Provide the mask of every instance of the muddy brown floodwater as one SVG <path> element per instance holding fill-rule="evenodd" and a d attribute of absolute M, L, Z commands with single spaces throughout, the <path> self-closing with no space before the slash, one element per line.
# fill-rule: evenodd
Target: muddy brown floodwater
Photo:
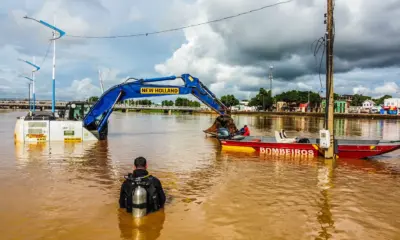
<path fill-rule="evenodd" d="M 213 123 L 215 115 L 173 115 L 126 113 L 114 113 L 110 121 L 108 141 L 93 143 L 58 143 L 35 145 L 13 145 L 13 131 L 15 120 L 22 112 L 2 111 L 0 115 L 0 239 L 108 239 L 364 239 L 400 239 L 400 150 L 373 160 L 352 160 L 332 162 L 321 159 L 309 160 L 270 158 L 265 159 L 258 156 L 221 152 L 215 139 L 205 138 L 202 131 Z M 150 173 L 160 178 L 165 189 L 168 200 L 164 210 L 147 216 L 139 221 L 135 220 L 127 213 L 118 209 L 119 188 L 124 175 L 132 170 L 133 158 L 143 156 L 148 159 Z M 323 120 L 314 118 L 278 116 L 259 117 L 255 116 L 235 116 L 235 122 L 240 126 L 249 124 L 252 135 L 271 135 L 275 129 L 285 128 L 289 135 L 317 136 Z M 336 136 L 373 139 L 377 138 L 400 139 L 400 122 L 388 120 L 354 120 L 336 119 Z"/>

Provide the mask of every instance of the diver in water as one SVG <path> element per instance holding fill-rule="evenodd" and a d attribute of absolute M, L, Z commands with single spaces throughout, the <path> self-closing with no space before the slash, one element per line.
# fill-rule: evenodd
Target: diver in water
<path fill-rule="evenodd" d="M 149 174 L 147 170 L 147 160 L 143 157 L 137 157 L 134 162 L 135 168 L 133 172 L 125 176 L 125 180 L 121 186 L 119 202 L 120 208 L 125 208 L 127 212 L 131 212 L 136 217 L 141 217 L 149 213 L 157 211 L 162 208 L 163 208 L 166 200 L 166 197 L 161 183 L 159 179 Z"/>

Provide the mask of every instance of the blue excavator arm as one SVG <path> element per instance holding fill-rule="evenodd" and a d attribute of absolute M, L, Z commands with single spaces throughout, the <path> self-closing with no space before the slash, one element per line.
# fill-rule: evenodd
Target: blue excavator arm
<path fill-rule="evenodd" d="M 114 86 L 106 91 L 92 107 L 86 115 L 83 121 L 83 126 L 89 130 L 96 130 L 100 133 L 106 124 L 115 104 L 131 98 L 153 97 L 171 95 L 181 95 L 192 94 L 209 107 L 219 114 L 222 115 L 226 114 L 227 108 L 207 87 L 196 78 L 188 74 L 184 74 L 180 76 L 174 76 L 146 79 L 141 79 L 131 82 L 124 81 L 124 83 Z M 184 85 L 180 86 L 165 85 L 151 84 L 155 82 L 165 81 L 178 79 L 180 77 L 183 81 Z"/>

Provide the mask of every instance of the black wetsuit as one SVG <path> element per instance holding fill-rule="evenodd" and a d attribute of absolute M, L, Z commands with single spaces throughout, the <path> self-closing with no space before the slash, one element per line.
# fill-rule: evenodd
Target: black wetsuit
<path fill-rule="evenodd" d="M 166 197 L 161 183 L 158 178 L 151 175 L 148 179 L 153 187 L 155 188 L 154 193 L 148 192 L 147 203 L 148 201 L 147 213 L 153 212 L 158 210 L 159 208 L 163 208 L 166 200 Z M 126 208 L 127 212 L 132 212 L 132 184 L 131 180 L 127 179 L 123 183 L 121 187 L 119 200 L 120 208 Z M 149 175 L 148 171 L 143 169 L 135 169 L 132 174 L 129 174 L 129 177 L 132 178 L 144 177 Z M 158 206 L 154 206 L 153 198 L 156 198 L 158 203 L 155 204 Z"/>

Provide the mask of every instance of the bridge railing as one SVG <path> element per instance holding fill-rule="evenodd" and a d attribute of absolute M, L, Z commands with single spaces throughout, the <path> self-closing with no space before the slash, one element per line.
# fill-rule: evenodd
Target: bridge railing
<path fill-rule="evenodd" d="M 113 108 L 120 109 L 142 109 L 173 110 L 190 110 L 194 111 L 209 110 L 209 108 L 204 106 L 198 107 L 176 106 L 171 106 L 149 105 L 136 105 L 120 104 L 116 104 Z M 4 101 L 0 101 L 0 106 L 29 106 L 29 101 L 22 101 L 10 100 L 6 101 L 2 100 Z M 51 106 L 51 101 L 37 101 L 36 104 L 37 107 L 41 107 L 45 106 L 47 107 Z M 64 106 L 69 102 L 65 102 L 59 101 L 60 102 L 56 102 L 56 107 L 60 107 Z"/>
<path fill-rule="evenodd" d="M 5 106 L 22 106 L 29 105 L 29 101 L 0 101 L 0 105 Z M 41 106 L 51 106 L 51 101 L 36 101 L 36 104 L 34 105 Z M 68 103 L 66 102 L 56 102 L 56 105 L 59 106 L 64 106 Z"/>
<path fill-rule="evenodd" d="M 167 106 L 149 105 L 129 105 L 121 104 L 117 104 L 113 107 L 119 109 L 152 109 L 177 110 L 208 110 L 208 107 L 196 107 L 178 106 Z"/>

